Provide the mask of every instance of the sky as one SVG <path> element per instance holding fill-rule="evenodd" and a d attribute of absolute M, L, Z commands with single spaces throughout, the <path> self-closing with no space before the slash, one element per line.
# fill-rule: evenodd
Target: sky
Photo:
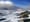
<path fill-rule="evenodd" d="M 30 0 L 11 0 L 14 3 L 16 4 L 16 6 L 22 7 L 21 8 L 27 9 L 28 7 L 30 7 Z M 5 2 L 6 0 L 4 0 Z M 10 1 L 10 0 L 9 1 Z"/>
<path fill-rule="evenodd" d="M 30 0 L 10 0 L 16 4 L 16 6 L 23 7 L 21 8 L 27 9 L 30 5 Z"/>

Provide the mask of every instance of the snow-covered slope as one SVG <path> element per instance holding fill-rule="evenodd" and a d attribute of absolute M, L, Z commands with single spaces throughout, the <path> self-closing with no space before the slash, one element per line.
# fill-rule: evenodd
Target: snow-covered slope
<path fill-rule="evenodd" d="M 6 18 L 6 20 L 0 21 L 1 22 L 11 21 L 11 22 L 18 22 L 18 20 L 21 20 L 18 18 L 19 16 L 16 15 L 19 14 L 20 12 L 23 12 L 21 10 L 20 11 L 18 10 L 18 11 L 15 11 L 16 9 L 21 9 L 20 8 L 13 5 L 11 2 L 9 3 L 9 1 L 4 2 L 4 1 L 0 1 L 0 13 L 2 13 L 4 15 L 2 18 Z M 10 9 L 8 10 L 8 9 Z M 16 14 L 16 13 L 18 13 Z M 9 10 L 10 10 L 10 11 Z M 11 10 L 12 10 L 12 11 Z M 14 10 L 14 11 L 13 10 Z M 10 13 L 9 13 L 10 12 Z M 2 15 L 1 16 L 2 16 Z"/>

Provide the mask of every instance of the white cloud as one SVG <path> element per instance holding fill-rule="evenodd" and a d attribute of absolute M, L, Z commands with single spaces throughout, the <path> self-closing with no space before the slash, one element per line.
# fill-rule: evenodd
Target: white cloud
<path fill-rule="evenodd" d="M 10 1 L 8 0 L 0 0 L 1 1 Z"/>
<path fill-rule="evenodd" d="M 14 4 L 10 1 L 0 1 L 1 4 L 11 4 L 9 5 Z"/>
<path fill-rule="evenodd" d="M 0 6 L 1 6 L 5 5 L 6 7 L 9 6 L 7 7 L 11 6 L 12 7 L 13 6 L 13 2 L 9 1 L 0 1 Z"/>

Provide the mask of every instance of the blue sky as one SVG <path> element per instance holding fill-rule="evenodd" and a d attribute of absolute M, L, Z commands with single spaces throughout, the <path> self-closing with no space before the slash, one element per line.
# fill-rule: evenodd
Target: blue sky
<path fill-rule="evenodd" d="M 18 6 L 22 8 L 27 9 L 28 7 L 29 5 L 30 7 L 30 0 L 10 0 L 16 4 L 16 6 Z M 5 1 L 7 0 L 3 0 Z"/>
<path fill-rule="evenodd" d="M 19 6 L 25 9 L 29 6 L 30 6 L 30 0 L 10 0 L 16 4 L 16 6 Z"/>

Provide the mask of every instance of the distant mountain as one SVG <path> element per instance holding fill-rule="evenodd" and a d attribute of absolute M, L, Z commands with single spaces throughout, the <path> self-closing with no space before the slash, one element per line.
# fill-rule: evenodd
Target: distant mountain
<path fill-rule="evenodd" d="M 14 6 L 14 7 L 9 8 L 9 10 L 13 10 L 22 9 L 24 8 Z"/>
<path fill-rule="evenodd" d="M 5 7 L 0 8 L 0 10 L 14 10 L 21 9 L 25 10 L 23 8 L 14 6 L 12 7 L 7 7 L 9 8 Z"/>
<path fill-rule="evenodd" d="M 12 7 L 8 10 L 15 10 L 20 8 L 15 6 L 13 7 Z"/>

